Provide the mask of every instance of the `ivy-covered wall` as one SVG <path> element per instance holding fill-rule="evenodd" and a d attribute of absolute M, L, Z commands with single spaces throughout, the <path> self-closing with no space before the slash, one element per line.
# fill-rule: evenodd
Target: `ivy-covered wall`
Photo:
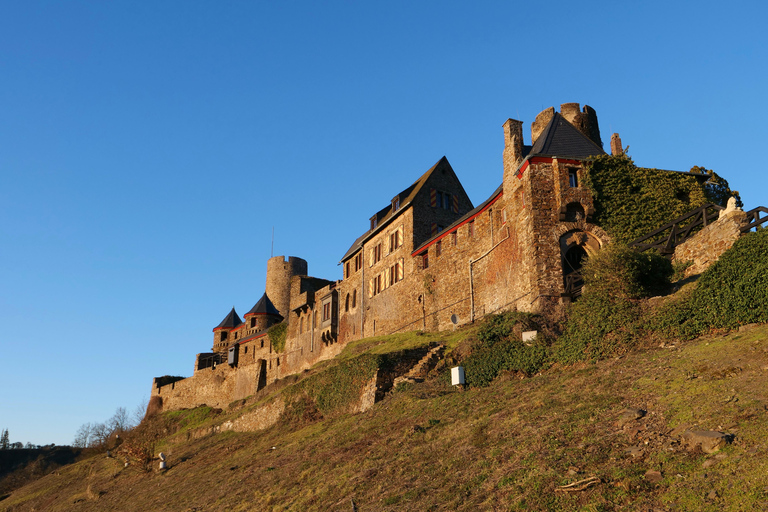
<path fill-rule="evenodd" d="M 686 174 L 650 168 L 637 167 L 631 159 L 625 156 L 602 155 L 593 159 L 586 167 L 585 185 L 592 191 L 596 212 L 593 218 L 595 223 L 607 231 L 615 243 L 627 243 L 647 234 L 676 218 L 704 204 L 713 203 L 724 206 L 730 196 L 735 195 L 740 203 L 737 192 L 731 191 L 726 181 L 715 173 L 701 167 L 692 167 L 691 172 L 709 176 L 708 181 Z"/>

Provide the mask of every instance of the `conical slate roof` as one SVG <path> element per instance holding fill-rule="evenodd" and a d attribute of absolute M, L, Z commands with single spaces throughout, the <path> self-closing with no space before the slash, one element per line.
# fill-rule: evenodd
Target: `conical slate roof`
<path fill-rule="evenodd" d="M 603 149 L 583 134 L 557 112 L 535 142 L 530 151 L 529 156 L 539 155 L 544 156 L 569 157 L 579 159 L 605 154 Z"/>
<path fill-rule="evenodd" d="M 236 312 L 234 306 L 230 312 L 218 326 L 214 328 L 214 330 L 221 329 L 230 329 L 239 326 L 242 322 L 242 321 Z"/>
<path fill-rule="evenodd" d="M 248 313 L 245 314 L 245 318 L 252 315 L 272 315 L 281 316 L 279 312 L 268 297 L 265 292 L 259 300 Z"/>

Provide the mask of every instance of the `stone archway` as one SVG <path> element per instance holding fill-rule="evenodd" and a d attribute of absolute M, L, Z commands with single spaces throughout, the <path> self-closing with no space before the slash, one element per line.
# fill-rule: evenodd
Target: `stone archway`
<path fill-rule="evenodd" d="M 600 240 L 593 235 L 580 229 L 576 229 L 567 232 L 561 236 L 559 241 L 561 252 L 561 260 L 564 290 L 565 295 L 574 299 L 580 297 L 583 284 L 583 280 L 581 277 L 580 271 L 586 257 L 596 254 L 600 249 L 601 245 Z"/>

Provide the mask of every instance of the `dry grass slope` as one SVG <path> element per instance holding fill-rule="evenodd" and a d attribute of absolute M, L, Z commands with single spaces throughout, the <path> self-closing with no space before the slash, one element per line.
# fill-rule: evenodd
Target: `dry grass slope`
<path fill-rule="evenodd" d="M 162 437 L 154 449 L 168 454 L 169 469 L 163 473 L 102 455 L 68 466 L 19 490 L 0 503 L 0 511 L 194 510 L 353 510 L 353 501 L 358 511 L 459 510 L 768 510 L 768 489 L 763 478 L 768 470 L 768 326 L 764 324 L 722 337 L 709 337 L 590 364 L 554 369 L 527 380 L 504 375 L 488 387 L 461 392 L 448 386 L 444 368 L 426 382 L 400 387 L 365 413 L 279 424 L 263 432 L 195 435 L 248 409 L 239 404 L 234 411 L 181 412 L 163 421 L 187 423 L 182 429 Z M 734 434 L 734 442 L 716 454 L 685 451 L 679 443 L 679 434 L 688 427 Z M 562 492 L 557 488 L 590 478 L 593 484 L 577 492 Z M 620 420 L 628 406 L 648 411 L 642 419 Z M 472 331 L 465 331 L 448 340 L 452 347 Z M 382 338 L 367 345 L 385 353 Z M 399 337 L 392 342 L 399 347 L 416 341 Z"/>

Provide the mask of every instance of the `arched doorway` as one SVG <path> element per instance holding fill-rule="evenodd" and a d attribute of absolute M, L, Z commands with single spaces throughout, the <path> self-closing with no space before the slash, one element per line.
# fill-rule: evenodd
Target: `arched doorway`
<path fill-rule="evenodd" d="M 596 253 L 600 248 L 600 242 L 592 235 L 586 232 L 579 230 L 573 230 L 562 235 L 560 239 L 562 271 L 563 275 L 564 295 L 574 300 L 578 298 L 581 294 L 583 286 L 583 280 L 581 274 L 581 269 L 586 258 L 591 255 Z"/>

